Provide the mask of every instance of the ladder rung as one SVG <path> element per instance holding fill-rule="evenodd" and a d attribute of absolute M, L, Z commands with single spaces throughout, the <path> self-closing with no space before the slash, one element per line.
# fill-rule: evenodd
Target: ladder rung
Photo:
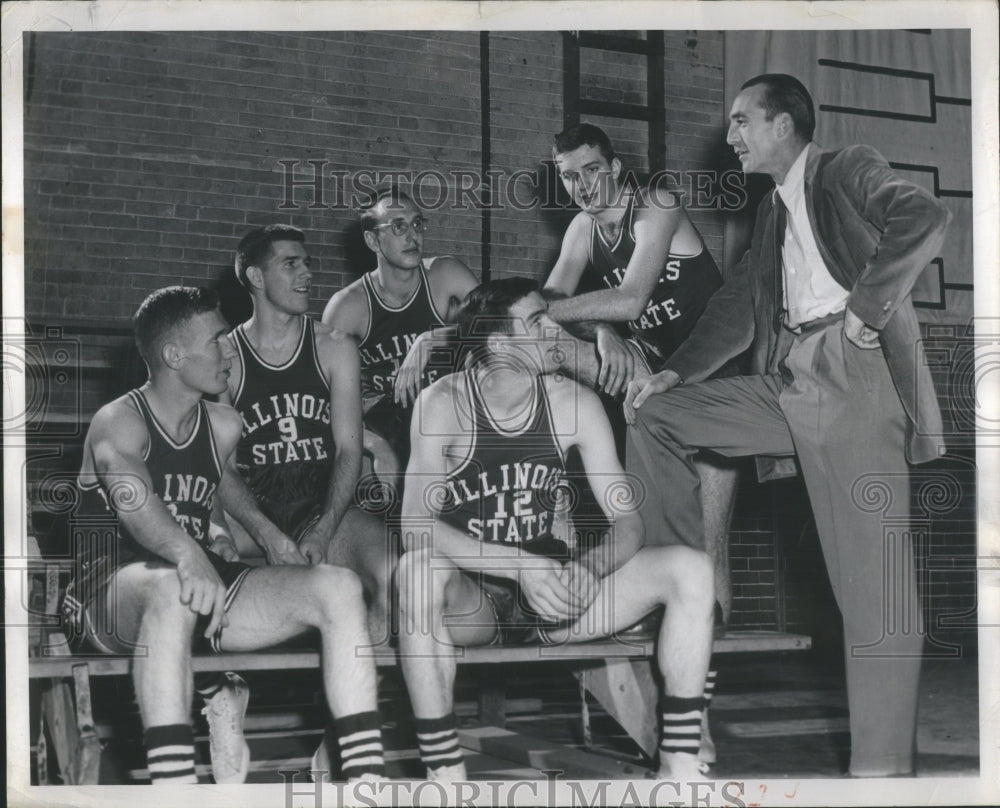
<path fill-rule="evenodd" d="M 602 101 L 580 98 L 579 103 L 580 113 L 634 120 L 649 121 L 653 120 L 656 113 L 648 107 L 635 104 L 625 104 L 616 102 Z"/>
<path fill-rule="evenodd" d="M 656 44 L 647 39 L 638 39 L 612 34 L 581 31 L 578 37 L 578 42 L 580 47 L 618 52 L 651 55 Z"/>

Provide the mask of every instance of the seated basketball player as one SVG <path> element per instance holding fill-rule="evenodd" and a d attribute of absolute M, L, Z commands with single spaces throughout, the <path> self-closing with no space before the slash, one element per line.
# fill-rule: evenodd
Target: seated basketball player
<path fill-rule="evenodd" d="M 423 238 L 428 219 L 406 192 L 394 187 L 379 192 L 373 202 L 361 210 L 360 221 L 366 245 L 377 255 L 377 267 L 335 294 L 327 305 L 322 317 L 324 323 L 357 339 L 360 355 L 365 449 L 373 458 L 373 469 L 382 481 L 399 488 L 400 472 L 405 469 L 409 450 L 410 403 L 421 389 L 441 372 L 427 364 L 436 341 L 434 331 L 453 322 L 456 306 L 478 282 L 465 264 L 453 256 L 424 257 Z"/>
<path fill-rule="evenodd" d="M 565 362 L 566 343 L 549 338 L 560 333 L 533 281 L 515 278 L 485 283 L 469 294 L 457 317 L 464 345 L 473 344 L 465 370 L 438 380 L 419 395 L 415 406 L 403 509 L 404 552 L 397 573 L 400 601 L 400 659 L 415 713 L 420 752 L 430 779 L 463 780 L 467 775 L 457 737 L 453 697 L 456 664 L 454 647 L 516 642 L 556 643 L 595 639 L 629 627 L 652 610 L 667 606 L 657 645 L 657 661 L 664 681 L 659 776 L 689 780 L 701 776 L 698 758 L 703 691 L 712 646 L 713 570 L 707 554 L 686 546 L 645 547 L 642 519 L 624 491 L 631 491 L 617 456 L 610 427 L 597 395 L 554 371 Z M 589 483 L 612 526 L 609 540 L 594 547 L 574 547 L 552 533 L 567 451 L 578 448 Z"/>
<path fill-rule="evenodd" d="M 251 568 L 239 561 L 220 506 L 220 497 L 231 485 L 242 485 L 233 461 L 242 426 L 240 415 L 229 406 L 204 402 L 203 396 L 224 393 L 233 355 L 215 293 L 203 288 L 169 287 L 150 294 L 134 316 L 136 343 L 150 373 L 147 383 L 99 409 L 86 435 L 79 481 L 83 511 L 117 524 L 114 544 L 76 547 L 76 567 L 63 606 L 78 639 L 103 653 L 134 654 L 133 675 L 152 783 L 196 783 L 191 715 L 192 691 L 192 650 L 251 651 L 269 647 L 311 630 L 318 630 L 322 644 L 324 694 L 334 719 L 331 730 L 339 739 L 343 774 L 349 779 L 381 777 L 384 768 L 373 659 L 355 651 L 370 644 L 360 581 L 352 571 L 337 566 L 267 566 Z M 250 754 L 244 743 L 244 759 L 225 779 L 240 783 L 247 775 Z"/>
<path fill-rule="evenodd" d="M 236 464 L 261 509 L 259 519 L 248 516 L 257 510 L 244 502 L 223 500 L 228 513 L 247 513 L 248 531 L 233 523 L 233 530 L 241 556 L 265 552 L 270 563 L 328 563 L 348 567 L 361 577 L 369 607 L 369 630 L 374 641 L 387 640 L 388 584 L 397 553 L 390 547 L 383 522 L 352 505 L 361 467 L 362 435 L 358 352 L 352 340 L 307 316 L 312 275 L 303 233 L 295 227 L 277 224 L 253 230 L 240 240 L 235 261 L 236 277 L 252 297 L 253 315 L 230 334 L 235 351 L 223 401 L 232 404 L 242 416 L 243 432 L 236 451 Z"/>

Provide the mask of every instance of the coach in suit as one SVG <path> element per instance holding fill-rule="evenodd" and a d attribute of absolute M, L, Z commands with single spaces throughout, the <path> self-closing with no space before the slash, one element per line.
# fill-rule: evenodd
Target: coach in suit
<path fill-rule="evenodd" d="M 624 403 L 630 424 L 627 467 L 641 476 L 649 489 L 643 509 L 647 532 L 668 531 L 679 537 L 701 534 L 699 479 L 691 458 L 702 447 L 730 456 L 757 455 L 761 480 L 787 473 L 794 453 L 804 474 L 832 586 L 843 616 L 852 748 L 850 773 L 856 776 L 906 775 L 914 769 L 917 691 L 923 635 L 909 532 L 897 519 L 884 525 L 884 512 L 908 514 L 909 464 L 929 461 L 941 454 L 941 414 L 922 352 L 910 292 L 921 271 L 939 252 L 950 215 L 932 195 L 894 174 L 882 156 L 866 145 L 826 152 L 812 142 L 815 118 L 811 96 L 797 78 L 767 73 L 747 81 L 732 105 L 728 138 L 746 173 L 768 173 L 778 186 L 758 209 L 751 246 L 713 299 L 689 338 L 658 375 L 631 384 Z M 750 346 L 752 375 L 703 382 L 714 370 Z"/>

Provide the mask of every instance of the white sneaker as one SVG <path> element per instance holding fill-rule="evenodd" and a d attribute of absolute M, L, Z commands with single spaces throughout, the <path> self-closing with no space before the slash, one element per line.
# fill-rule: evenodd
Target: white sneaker
<path fill-rule="evenodd" d="M 311 758 L 309 777 L 314 782 L 322 782 L 324 773 L 328 779 L 332 779 L 331 772 L 331 763 L 325 739 L 323 739 Z"/>
<path fill-rule="evenodd" d="M 209 728 L 211 762 L 213 777 L 217 784 L 236 784 L 245 782 L 249 770 L 250 751 L 243 734 L 244 719 L 249 700 L 249 689 L 243 678 L 234 673 L 225 673 L 227 683 L 207 702 L 201 713 L 206 716 Z"/>
<path fill-rule="evenodd" d="M 709 765 L 699 760 L 696 755 L 687 753 L 667 753 L 661 752 L 659 769 L 655 779 L 684 782 L 703 781 L 709 770 Z"/>
<path fill-rule="evenodd" d="M 447 766 L 443 766 L 433 769 L 427 768 L 427 779 L 446 783 L 462 781 L 468 781 L 468 777 L 465 764 L 463 761 L 462 763 Z"/>

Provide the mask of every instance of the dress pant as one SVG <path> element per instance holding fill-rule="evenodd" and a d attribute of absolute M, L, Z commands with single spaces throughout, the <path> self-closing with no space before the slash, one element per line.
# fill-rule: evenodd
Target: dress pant
<path fill-rule="evenodd" d="M 637 412 L 637 423 L 628 433 L 626 467 L 647 486 L 641 510 L 648 544 L 682 543 L 703 547 L 699 478 L 692 461 L 697 450 L 706 448 L 727 456 L 796 454 L 803 472 L 829 576 L 844 622 L 846 670 L 852 744 L 851 773 L 860 776 L 885 776 L 910 773 L 914 768 L 918 677 L 924 636 L 909 529 L 909 473 L 904 454 L 906 418 L 881 350 L 860 350 L 845 338 L 841 317 L 795 335 L 778 372 L 769 375 L 723 378 L 680 387 L 649 398 Z"/>

